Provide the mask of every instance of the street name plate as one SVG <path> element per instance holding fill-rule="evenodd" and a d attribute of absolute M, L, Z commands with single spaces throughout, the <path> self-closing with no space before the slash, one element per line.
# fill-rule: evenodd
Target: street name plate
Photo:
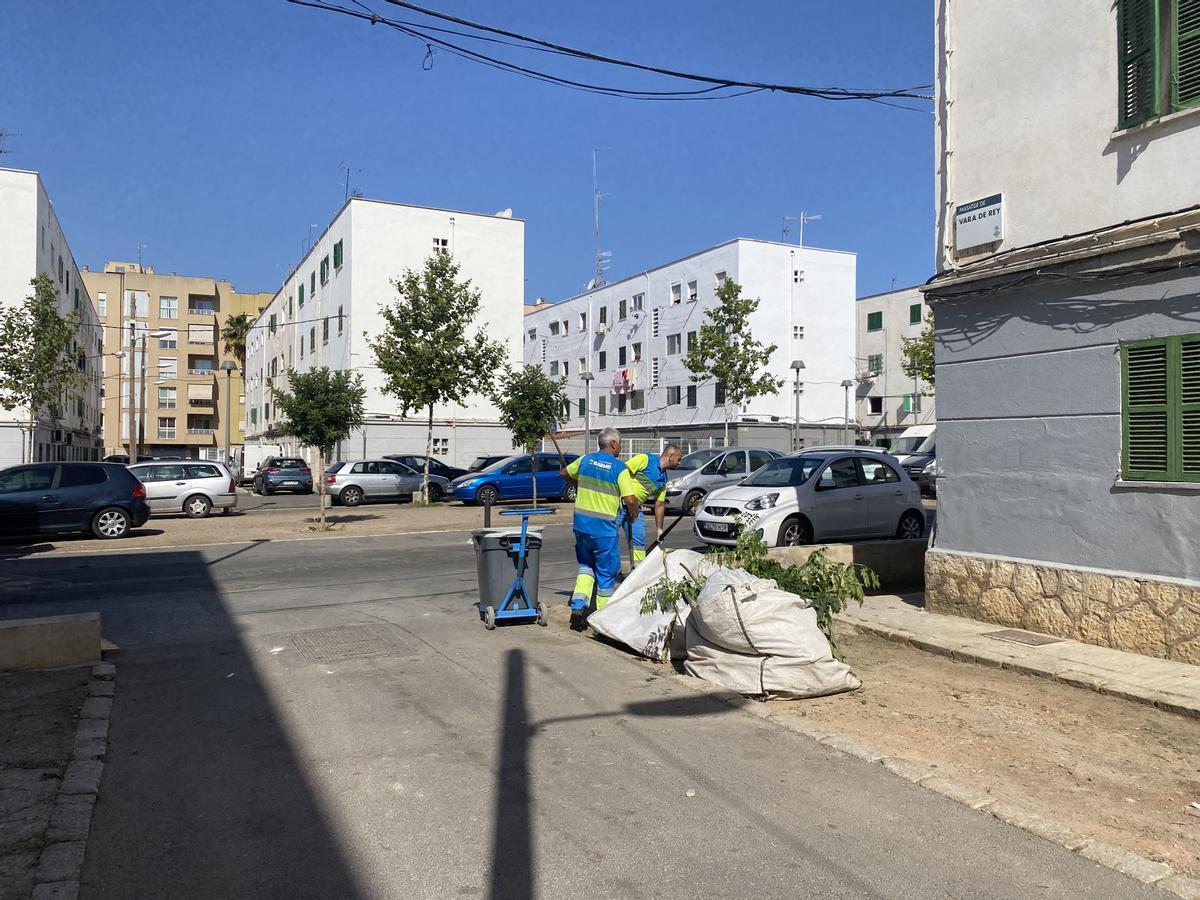
<path fill-rule="evenodd" d="M 1004 234 L 1003 194 L 997 194 L 961 205 L 955 207 L 955 250 L 962 250 L 1003 240 Z"/>

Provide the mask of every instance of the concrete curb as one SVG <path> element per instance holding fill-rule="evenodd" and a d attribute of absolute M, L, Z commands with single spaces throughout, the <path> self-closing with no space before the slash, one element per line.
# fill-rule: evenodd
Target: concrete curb
<path fill-rule="evenodd" d="M 39 858 L 31 900 L 75 900 L 78 896 L 93 812 L 103 772 L 116 672 L 115 665 L 101 663 L 92 667 L 88 698 L 84 701 L 77 726 L 72 754 L 59 789 L 46 834 L 46 844 Z"/>
<path fill-rule="evenodd" d="M 943 775 L 928 765 L 901 757 L 891 757 L 851 737 L 834 733 L 817 724 L 801 718 L 776 716 L 767 703 L 751 700 L 738 693 L 714 686 L 700 679 L 678 674 L 671 669 L 675 680 L 696 692 L 816 741 L 822 747 L 882 766 L 894 774 L 969 808 L 987 813 L 1002 821 L 1145 884 L 1153 886 L 1187 900 L 1200 900 L 1200 880 L 1174 871 L 1170 866 L 1082 836 L 1034 811 L 1001 800 L 987 790 L 963 784 Z M 562 616 L 551 616 L 550 620 L 561 626 L 566 624 Z M 950 650 L 938 647 L 933 651 L 949 656 Z M 656 666 L 651 662 L 637 657 L 636 662 Z"/>

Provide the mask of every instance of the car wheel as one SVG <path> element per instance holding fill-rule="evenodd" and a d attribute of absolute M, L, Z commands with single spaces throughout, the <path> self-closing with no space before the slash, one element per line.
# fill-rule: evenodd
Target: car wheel
<path fill-rule="evenodd" d="M 210 514 L 212 507 L 212 503 L 207 497 L 200 495 L 193 495 L 186 500 L 183 506 L 184 513 L 190 518 L 205 518 Z"/>
<path fill-rule="evenodd" d="M 494 486 L 489 485 L 485 485 L 478 490 L 476 497 L 476 503 L 483 505 L 493 505 L 499 500 L 498 492 Z"/>
<path fill-rule="evenodd" d="M 339 497 L 340 503 L 348 507 L 354 507 L 359 505 L 363 502 L 364 496 L 363 491 L 357 486 L 349 485 L 340 492 Z"/>
<path fill-rule="evenodd" d="M 564 488 L 562 495 L 563 502 L 574 503 L 577 497 L 577 486 L 574 484 L 567 484 Z"/>
<path fill-rule="evenodd" d="M 127 536 L 131 527 L 131 516 L 126 512 L 118 508 L 107 508 L 102 510 L 93 518 L 91 526 L 92 533 L 99 539 L 115 539 Z"/>
<path fill-rule="evenodd" d="M 434 483 L 430 483 L 428 489 L 428 502 L 438 502 L 442 500 L 444 495 L 444 492 L 440 485 Z"/>
<path fill-rule="evenodd" d="M 695 515 L 701 504 L 706 493 L 700 490 L 693 490 L 686 495 L 683 504 L 683 509 L 686 514 Z"/>
<path fill-rule="evenodd" d="M 920 539 L 924 533 L 924 520 L 922 515 L 910 510 L 905 513 L 899 521 L 896 533 L 896 539 L 905 540 L 913 540 Z"/>
<path fill-rule="evenodd" d="M 812 543 L 813 538 L 811 524 L 799 516 L 791 516 L 781 524 L 777 540 L 777 546 L 784 547 L 805 545 Z"/>

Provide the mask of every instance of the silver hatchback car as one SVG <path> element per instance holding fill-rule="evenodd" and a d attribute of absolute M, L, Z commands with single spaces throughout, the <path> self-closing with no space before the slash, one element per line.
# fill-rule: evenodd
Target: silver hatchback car
<path fill-rule="evenodd" d="M 422 474 L 399 462 L 385 459 L 355 461 L 338 461 L 327 467 L 325 479 L 325 490 L 334 502 L 347 506 L 357 506 L 366 500 L 410 498 L 420 492 L 422 483 Z M 430 501 L 439 501 L 449 494 L 449 483 L 446 478 L 430 474 L 429 480 Z"/>
<path fill-rule="evenodd" d="M 778 451 L 761 448 L 730 447 L 699 450 L 683 457 L 677 469 L 670 473 L 671 479 L 667 486 L 666 505 L 667 511 L 679 513 L 694 513 L 706 495 L 713 490 L 737 483 L 766 464 L 784 455 Z"/>
<path fill-rule="evenodd" d="M 126 467 L 145 485 L 147 503 L 153 513 L 183 513 L 192 518 L 205 518 L 216 508 L 228 514 L 237 506 L 236 484 L 228 468 L 222 463 L 204 460 L 173 460 L 141 463 Z"/>

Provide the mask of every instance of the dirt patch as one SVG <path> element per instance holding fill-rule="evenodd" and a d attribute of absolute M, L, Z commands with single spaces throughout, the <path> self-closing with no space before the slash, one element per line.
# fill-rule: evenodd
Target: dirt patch
<path fill-rule="evenodd" d="M 1200 800 L 1200 721 L 1033 676 L 960 662 L 863 634 L 849 634 L 838 639 L 849 663 L 865 684 L 862 692 L 815 700 L 770 704 L 777 717 L 801 716 L 884 752 L 929 764 L 942 774 L 1038 812 L 1089 838 L 1122 847 L 1200 877 L 1200 820 L 1184 811 L 1191 802 Z"/>

